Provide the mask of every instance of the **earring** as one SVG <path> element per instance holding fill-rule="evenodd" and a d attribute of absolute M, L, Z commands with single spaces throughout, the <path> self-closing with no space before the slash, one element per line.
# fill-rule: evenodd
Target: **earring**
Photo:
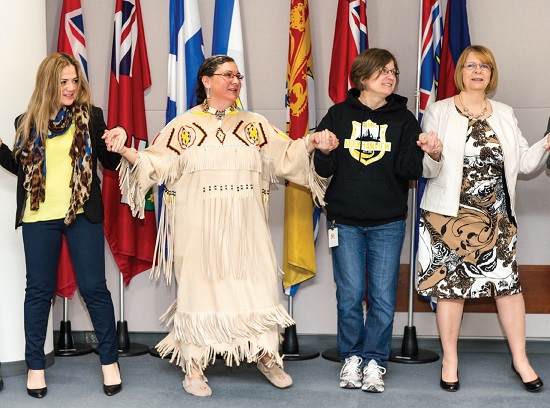
<path fill-rule="evenodd" d="M 206 95 L 208 99 L 210 96 L 210 89 L 208 88 L 206 88 Z"/>

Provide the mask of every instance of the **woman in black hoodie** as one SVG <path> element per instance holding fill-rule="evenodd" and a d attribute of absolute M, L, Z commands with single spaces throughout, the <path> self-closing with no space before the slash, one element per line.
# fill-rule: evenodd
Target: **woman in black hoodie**
<path fill-rule="evenodd" d="M 414 116 L 407 108 L 407 98 L 393 93 L 398 81 L 399 72 L 396 59 L 389 51 L 381 49 L 369 49 L 358 55 L 351 68 L 350 78 L 355 87 L 350 90 L 346 101 L 332 106 L 317 128 L 318 132 L 327 128 L 339 138 L 339 147 L 328 154 L 316 151 L 314 159 L 316 172 L 323 177 L 332 177 L 325 197 L 328 229 L 335 240 L 330 239 L 338 308 L 338 351 L 343 365 L 340 375 L 340 388 L 359 388 L 368 392 L 383 392 L 386 363 L 390 353 L 393 321 L 401 251 L 405 232 L 409 181 L 421 178 L 424 151 L 437 161 L 440 157 L 441 143 L 434 133 L 423 134 Z M 362 304 L 367 289 L 368 280 L 368 311 L 365 323 Z"/>

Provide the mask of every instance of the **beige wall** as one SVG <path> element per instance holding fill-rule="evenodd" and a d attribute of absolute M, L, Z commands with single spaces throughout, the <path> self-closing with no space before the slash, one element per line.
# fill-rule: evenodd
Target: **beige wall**
<path fill-rule="evenodd" d="M 547 69 L 550 64 L 550 38 L 547 17 L 550 13 L 550 3 L 545 0 L 530 0 L 527 8 L 523 0 L 469 0 L 468 5 L 471 40 L 492 48 L 499 66 L 500 84 L 494 98 L 514 107 L 522 130 L 530 143 L 543 136 L 550 110 L 548 94 L 550 79 Z M 241 8 L 245 51 L 249 109 L 265 115 L 276 125 L 283 128 L 285 120 L 284 89 L 287 63 L 289 0 L 241 0 Z M 409 97 L 409 108 L 413 111 L 416 82 L 419 0 L 369 0 L 367 8 L 370 47 L 389 48 L 399 60 L 401 75 L 398 93 Z M 544 170 L 518 185 L 518 208 L 519 228 L 518 261 L 523 264 L 550 264 L 550 251 L 546 249 L 544 232 L 550 230 L 550 222 L 547 216 L 550 199 L 548 172 Z M 166 95 L 168 39 L 168 0 L 141 0 L 153 84 L 146 94 L 147 119 L 150 139 L 163 127 Z M 336 333 L 336 308 L 330 256 L 322 228 L 318 250 L 318 276 L 304 285 L 295 300 L 294 311 L 299 333 Z M 84 13 L 91 86 L 95 103 L 107 110 L 108 88 L 114 0 L 82 0 Z M 331 104 L 327 94 L 328 78 L 336 11 L 336 0 L 309 0 L 318 114 L 320 119 Z M 154 284 L 144 272 L 135 278 L 125 292 L 125 316 L 131 331 L 164 331 L 157 319 L 174 297 L 163 283 Z M 502 336 L 495 315 L 470 315 L 465 318 L 462 334 L 473 336 Z M 282 188 L 273 196 L 270 222 L 276 249 L 280 260 L 282 251 Z M 56 49 L 61 0 L 47 0 L 47 41 L 50 52 Z M 210 55 L 214 0 L 199 0 L 206 54 Z M 71 318 L 74 330 L 89 330 L 91 325 L 79 299 L 71 303 Z M 550 325 L 543 324 L 549 316 L 528 316 L 528 336 L 533 337 L 550 337 Z M 434 316 L 430 314 L 415 314 L 415 323 L 419 335 L 436 335 Z M 108 281 L 117 307 L 119 285 L 118 274 L 110 252 L 106 248 Z M 396 334 L 400 334 L 406 322 L 406 313 L 396 315 Z M 56 302 L 53 321 L 61 320 L 61 302 Z M 409 255 L 407 238 L 402 257 L 402 263 L 408 263 Z"/>

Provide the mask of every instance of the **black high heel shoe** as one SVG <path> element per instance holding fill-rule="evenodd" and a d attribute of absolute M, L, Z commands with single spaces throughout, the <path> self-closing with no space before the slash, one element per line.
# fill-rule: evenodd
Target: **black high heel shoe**
<path fill-rule="evenodd" d="M 0 376 L 0 390 L 4 389 L 3 388 L 4 382 L 3 384 L 3 380 Z"/>
<path fill-rule="evenodd" d="M 440 387 L 444 390 L 448 392 L 455 392 L 459 390 L 460 388 L 460 384 L 459 379 L 455 382 L 447 382 L 442 379 L 442 375 L 441 373 L 440 383 Z M 458 379 L 458 374 L 457 373 L 457 377 Z"/>
<path fill-rule="evenodd" d="M 122 388 L 122 379 L 119 384 L 111 385 L 107 385 L 103 384 L 103 388 L 104 392 L 107 396 L 112 396 L 120 392 Z M 119 369 L 119 374 L 120 372 L 120 366 L 117 360 L 117 365 Z"/>
<path fill-rule="evenodd" d="M 515 368 L 515 367 L 512 361 L 511 367 L 514 373 L 516 373 L 525 387 L 526 390 L 530 392 L 538 392 L 542 390 L 543 386 L 543 382 L 541 378 L 537 376 L 538 377 L 534 380 L 526 382 L 523 381 L 520 374 L 519 373 Z"/>
<path fill-rule="evenodd" d="M 34 389 L 31 389 L 27 387 L 27 394 L 32 397 L 40 399 L 46 396 L 47 392 L 47 387 Z M 27 374 L 27 376 L 30 370 L 31 369 L 28 369 Z"/>

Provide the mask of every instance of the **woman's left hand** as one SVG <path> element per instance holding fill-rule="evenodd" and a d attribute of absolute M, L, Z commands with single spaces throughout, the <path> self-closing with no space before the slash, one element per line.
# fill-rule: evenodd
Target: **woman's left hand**
<path fill-rule="evenodd" d="M 544 149 L 548 151 L 550 151 L 550 134 L 549 132 L 546 136 L 546 142 L 548 142 L 544 145 Z"/>
<path fill-rule="evenodd" d="M 435 161 L 439 161 L 441 157 L 441 153 L 443 148 L 443 145 L 441 141 L 438 137 L 436 132 L 431 131 L 426 133 L 421 133 L 417 142 L 417 145 Z"/>
<path fill-rule="evenodd" d="M 109 130 L 105 130 L 104 134 L 102 137 L 105 141 L 108 150 L 112 152 L 120 153 L 125 146 L 127 138 L 127 134 L 124 128 L 120 127 L 115 127 Z"/>

